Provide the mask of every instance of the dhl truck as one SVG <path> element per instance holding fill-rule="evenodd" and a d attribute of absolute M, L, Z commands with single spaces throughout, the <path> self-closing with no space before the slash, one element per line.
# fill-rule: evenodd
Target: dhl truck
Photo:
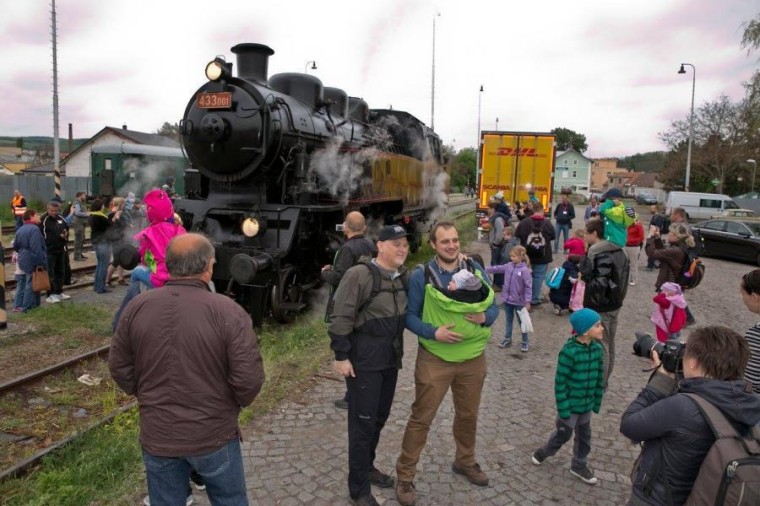
<path fill-rule="evenodd" d="M 499 192 L 503 193 L 505 201 L 514 209 L 515 202 L 524 202 L 530 200 L 529 191 L 533 191 L 534 195 L 543 206 L 546 215 L 550 215 L 551 209 L 555 155 L 555 135 L 550 133 L 482 131 L 479 158 L 478 200 L 477 209 L 479 216 L 484 215 L 491 198 Z"/>

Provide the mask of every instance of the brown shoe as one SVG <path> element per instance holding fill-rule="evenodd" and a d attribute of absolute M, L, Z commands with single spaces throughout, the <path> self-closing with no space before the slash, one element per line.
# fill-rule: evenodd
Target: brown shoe
<path fill-rule="evenodd" d="M 488 477 L 481 469 L 477 462 L 474 466 L 467 468 L 459 468 L 456 464 L 452 464 L 452 471 L 456 474 L 460 474 L 467 478 L 468 481 L 478 486 L 486 486 L 490 483 Z"/>
<path fill-rule="evenodd" d="M 398 480 L 396 486 L 396 494 L 397 500 L 401 506 L 414 506 L 416 501 L 416 493 L 413 482 L 408 481 L 404 481 Z"/>

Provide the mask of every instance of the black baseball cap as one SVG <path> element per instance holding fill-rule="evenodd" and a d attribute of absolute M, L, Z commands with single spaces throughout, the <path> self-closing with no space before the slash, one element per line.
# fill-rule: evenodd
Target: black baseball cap
<path fill-rule="evenodd" d="M 394 225 L 383 227 L 379 232 L 377 241 L 382 241 L 398 239 L 411 236 L 404 228 L 398 225 Z"/>

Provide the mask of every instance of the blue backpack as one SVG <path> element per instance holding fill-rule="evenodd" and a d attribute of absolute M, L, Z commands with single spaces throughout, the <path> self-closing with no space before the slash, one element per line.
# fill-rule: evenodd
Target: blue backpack
<path fill-rule="evenodd" d="M 546 278 L 546 284 L 549 288 L 553 289 L 557 289 L 559 288 L 565 273 L 565 268 L 561 267 L 556 267 L 547 273 Z"/>

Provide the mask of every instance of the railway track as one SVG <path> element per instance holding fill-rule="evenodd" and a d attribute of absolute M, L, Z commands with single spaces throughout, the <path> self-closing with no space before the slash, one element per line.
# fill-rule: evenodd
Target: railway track
<path fill-rule="evenodd" d="M 91 274 L 95 272 L 96 266 L 92 265 L 90 266 L 85 266 L 72 268 L 72 276 L 80 275 Z M 93 281 L 87 281 L 70 285 L 66 285 L 66 289 L 75 289 L 87 287 L 93 285 Z M 7 292 L 16 288 L 16 283 L 15 279 L 9 279 L 5 281 L 5 288 Z"/>
<path fill-rule="evenodd" d="M 58 375 L 64 375 L 69 371 L 76 370 L 79 366 L 87 364 L 94 360 L 101 360 L 106 359 L 111 345 L 105 345 L 80 355 L 68 359 L 59 363 L 24 375 L 0 384 L 0 396 L 5 397 L 15 395 L 20 397 L 26 395 L 36 395 L 35 387 L 42 384 L 46 379 L 50 379 Z M 22 475 L 31 468 L 39 464 L 46 455 L 67 444 L 89 431 L 108 423 L 120 414 L 136 406 L 136 400 L 131 400 L 108 413 L 98 416 L 91 422 L 82 424 L 57 441 L 45 444 L 49 437 L 31 436 L 23 441 L 34 440 L 41 441 L 44 446 L 33 454 L 16 461 L 8 467 L 0 471 L 0 480 Z M 51 410 L 59 410 L 51 405 Z"/>
<path fill-rule="evenodd" d="M 4 250 L 4 258 L 6 264 L 10 262 L 12 254 L 14 250 L 11 246 L 7 246 L 3 248 Z M 91 242 L 89 238 L 86 238 L 83 244 L 83 252 L 88 252 L 93 250 Z M 74 241 L 68 241 L 68 247 L 69 251 L 73 251 L 74 245 Z"/>

